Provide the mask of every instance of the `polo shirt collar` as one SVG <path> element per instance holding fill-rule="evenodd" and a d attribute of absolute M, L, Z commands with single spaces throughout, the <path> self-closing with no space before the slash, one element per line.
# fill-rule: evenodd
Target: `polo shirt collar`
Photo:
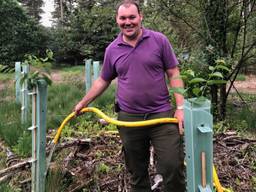
<path fill-rule="evenodd" d="M 139 40 L 140 41 L 144 40 L 145 39 L 150 37 L 149 30 L 148 30 L 143 27 L 142 28 L 142 35 Z M 117 38 L 117 45 L 119 46 L 123 45 L 127 45 L 127 43 L 123 41 L 123 37 L 122 39 L 123 34 L 120 32 Z"/>

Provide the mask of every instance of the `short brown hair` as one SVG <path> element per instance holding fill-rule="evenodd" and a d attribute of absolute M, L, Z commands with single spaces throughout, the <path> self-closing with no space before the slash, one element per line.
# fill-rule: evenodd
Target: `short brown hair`
<path fill-rule="evenodd" d="M 139 14 L 141 11 L 139 3 L 139 1 L 135 0 L 123 0 L 119 2 L 116 6 L 116 15 L 118 12 L 118 10 L 120 6 L 125 5 L 131 5 L 132 4 L 136 6 Z"/>

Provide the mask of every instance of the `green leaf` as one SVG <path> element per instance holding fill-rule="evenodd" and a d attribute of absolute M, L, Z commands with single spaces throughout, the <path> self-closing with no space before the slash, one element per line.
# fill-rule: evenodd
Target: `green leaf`
<path fill-rule="evenodd" d="M 223 77 L 222 73 L 218 72 L 213 72 L 215 73 L 209 74 L 210 79 L 212 77 L 216 77 L 223 78 Z"/>
<path fill-rule="evenodd" d="M 228 72 L 230 72 L 230 69 L 227 67 L 223 65 L 216 65 L 215 68 L 218 69 L 224 70 Z"/>
<path fill-rule="evenodd" d="M 52 85 L 52 81 L 50 77 L 46 74 L 42 74 L 43 77 L 41 78 L 44 79 L 46 81 L 47 85 Z"/>
<path fill-rule="evenodd" d="M 228 81 L 224 80 L 211 80 L 207 81 L 207 84 L 210 85 L 215 85 L 224 84 Z"/>
<path fill-rule="evenodd" d="M 49 61 L 47 60 L 50 58 L 47 57 L 45 58 L 44 58 L 39 59 L 43 62 Z"/>
<path fill-rule="evenodd" d="M 195 72 L 193 70 L 189 69 L 185 71 L 182 73 L 182 76 L 190 76 L 195 77 Z"/>
<path fill-rule="evenodd" d="M 224 59 L 219 59 L 215 60 L 216 65 L 217 64 L 221 64 L 225 65 L 226 63 Z"/>
<path fill-rule="evenodd" d="M 206 80 L 202 78 L 195 78 L 191 80 L 188 82 L 191 84 L 201 83 L 206 82 Z"/>
<path fill-rule="evenodd" d="M 201 92 L 200 88 L 196 87 L 192 89 L 193 94 L 197 96 L 199 96 L 200 92 Z"/>
<path fill-rule="evenodd" d="M 34 79 L 39 76 L 39 71 L 35 71 L 33 74 L 32 73 L 30 78 L 33 79 Z"/>
<path fill-rule="evenodd" d="M 21 78 L 20 81 L 20 85 L 23 85 L 26 79 L 27 81 L 28 77 L 28 74 L 24 74 Z"/>
<path fill-rule="evenodd" d="M 49 59 L 53 59 L 53 52 L 51 50 L 47 49 L 46 52 L 47 56 Z"/>
<path fill-rule="evenodd" d="M 212 71 L 216 70 L 215 69 L 215 67 L 211 66 L 209 66 L 209 70 Z"/>
<path fill-rule="evenodd" d="M 207 100 L 207 98 L 203 96 L 199 96 L 201 97 L 197 97 L 193 102 L 195 104 L 201 105 L 203 103 Z"/>

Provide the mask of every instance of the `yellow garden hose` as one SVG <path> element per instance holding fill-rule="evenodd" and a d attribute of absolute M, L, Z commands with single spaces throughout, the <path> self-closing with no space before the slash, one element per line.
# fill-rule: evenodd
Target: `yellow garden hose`
<path fill-rule="evenodd" d="M 141 121 L 133 122 L 119 121 L 111 118 L 106 115 L 101 111 L 98 109 L 94 107 L 86 107 L 88 108 L 83 108 L 81 111 L 81 113 L 89 112 L 93 112 L 95 113 L 107 122 L 118 126 L 133 127 L 140 127 L 144 126 L 153 125 L 164 123 L 178 123 L 178 120 L 175 118 L 161 118 L 150 120 Z M 68 122 L 73 118 L 75 117 L 75 112 L 74 112 L 67 116 L 60 126 L 57 131 L 57 133 L 54 138 L 54 142 L 56 145 L 58 141 L 62 130 L 63 128 L 66 124 Z"/>
<path fill-rule="evenodd" d="M 107 122 L 118 126 L 133 127 L 139 127 L 153 125 L 165 123 L 178 123 L 178 120 L 175 118 L 160 118 L 151 120 L 139 121 L 133 122 L 121 121 L 114 119 L 111 118 L 106 115 L 101 111 L 98 109 L 94 107 L 86 107 L 88 108 L 83 108 L 81 111 L 81 113 L 89 112 L 93 112 L 95 113 Z M 48 164 L 47 169 L 51 160 L 52 155 L 56 145 L 57 144 L 60 137 L 61 132 L 64 127 L 70 120 L 76 116 L 75 113 L 76 112 L 73 112 L 67 116 L 61 124 L 57 131 L 57 132 L 53 140 L 53 143 L 54 145 L 50 153 L 48 160 Z M 231 192 L 231 191 L 227 189 L 222 187 L 219 181 L 217 173 L 215 168 L 213 165 L 213 182 L 217 192 Z"/>
<path fill-rule="evenodd" d="M 218 177 L 217 172 L 214 165 L 213 166 L 213 182 L 217 192 L 230 192 L 232 191 L 226 188 L 222 187 Z"/>

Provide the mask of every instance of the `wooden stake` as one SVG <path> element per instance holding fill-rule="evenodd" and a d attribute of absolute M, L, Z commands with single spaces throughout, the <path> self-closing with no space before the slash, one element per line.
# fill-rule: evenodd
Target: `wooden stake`
<path fill-rule="evenodd" d="M 201 152 L 201 180 L 202 178 L 201 183 L 203 188 L 206 188 L 206 156 L 205 152 Z"/>

